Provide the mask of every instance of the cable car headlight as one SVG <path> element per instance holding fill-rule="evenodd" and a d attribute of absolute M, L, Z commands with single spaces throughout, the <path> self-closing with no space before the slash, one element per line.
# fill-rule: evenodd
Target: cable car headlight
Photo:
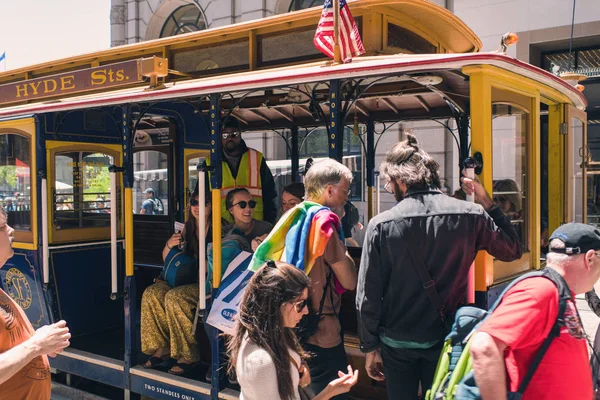
<path fill-rule="evenodd" d="M 578 82 L 585 80 L 586 80 L 587 76 L 582 74 L 579 74 L 575 72 L 567 72 L 560 75 L 558 76 L 561 78 L 566 82 L 578 90 L 582 92 L 585 89 L 583 85 Z"/>
<path fill-rule="evenodd" d="M 517 43 L 519 39 L 517 34 L 513 32 L 508 32 L 501 36 L 501 47 L 500 51 L 504 53 L 506 52 L 508 46 L 510 46 Z"/>

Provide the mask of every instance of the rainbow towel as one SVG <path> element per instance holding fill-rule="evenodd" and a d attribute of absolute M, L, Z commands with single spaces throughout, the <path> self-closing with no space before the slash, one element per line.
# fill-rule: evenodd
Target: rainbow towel
<path fill-rule="evenodd" d="M 316 203 L 304 201 L 288 212 L 280 219 L 266 239 L 259 245 L 253 256 L 248 269 L 255 271 L 267 260 L 282 260 L 285 251 L 285 261 L 304 271 L 308 276 L 317 258 L 323 255 L 329 239 L 335 230 L 343 241 L 343 233 L 339 217 L 328 208 Z"/>

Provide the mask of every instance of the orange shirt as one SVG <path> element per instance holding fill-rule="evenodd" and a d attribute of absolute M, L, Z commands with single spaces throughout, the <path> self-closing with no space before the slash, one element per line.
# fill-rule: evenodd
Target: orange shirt
<path fill-rule="evenodd" d="M 49 400 L 51 391 L 51 379 L 50 368 L 47 356 L 37 356 L 7 381 L 0 385 L 0 400 L 26 400 L 30 399 L 43 400 Z M 34 329 L 23 311 L 5 292 L 0 289 L 0 353 L 5 352 L 29 339 L 34 333 Z"/>

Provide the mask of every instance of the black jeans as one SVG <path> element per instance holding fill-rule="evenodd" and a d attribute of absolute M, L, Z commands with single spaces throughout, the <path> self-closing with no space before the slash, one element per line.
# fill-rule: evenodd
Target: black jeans
<path fill-rule="evenodd" d="M 383 362 L 386 386 L 389 399 L 400 400 L 414 400 L 418 399 L 419 382 L 422 386 L 422 391 L 423 399 L 425 394 L 431 387 L 437 364 L 443 343 L 440 344 L 428 349 L 414 349 L 394 348 L 382 344 L 381 351 Z"/>
<path fill-rule="evenodd" d="M 308 361 L 308 365 L 310 370 L 311 380 L 311 388 L 315 394 L 319 394 L 333 380 L 338 379 L 338 370 L 346 373 L 348 364 L 343 342 L 332 348 L 323 348 L 309 344 L 304 344 L 303 349 L 311 354 Z M 347 394 L 343 394 L 332 398 L 338 400 L 343 400 L 347 399 Z"/>

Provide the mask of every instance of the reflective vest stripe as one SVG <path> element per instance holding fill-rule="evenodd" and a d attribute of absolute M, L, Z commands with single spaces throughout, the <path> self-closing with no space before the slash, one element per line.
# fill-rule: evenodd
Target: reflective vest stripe
<path fill-rule="evenodd" d="M 249 149 L 241 157 L 239 170 L 236 178 L 234 178 L 226 161 L 222 160 L 222 176 L 221 203 L 222 217 L 230 222 L 234 222 L 226 207 L 226 197 L 229 192 L 236 188 L 246 188 L 252 196 L 257 201 L 257 205 L 254 211 L 254 218 L 261 220 L 264 214 L 262 198 L 262 182 L 260 176 L 260 168 L 263 158 L 261 153 L 253 149 Z"/>
<path fill-rule="evenodd" d="M 248 167 L 249 175 L 249 186 L 253 188 L 258 188 L 258 182 L 259 170 L 260 166 L 258 163 L 258 152 L 253 149 L 249 149 L 248 152 L 249 157 L 248 158 L 249 163 Z"/>

